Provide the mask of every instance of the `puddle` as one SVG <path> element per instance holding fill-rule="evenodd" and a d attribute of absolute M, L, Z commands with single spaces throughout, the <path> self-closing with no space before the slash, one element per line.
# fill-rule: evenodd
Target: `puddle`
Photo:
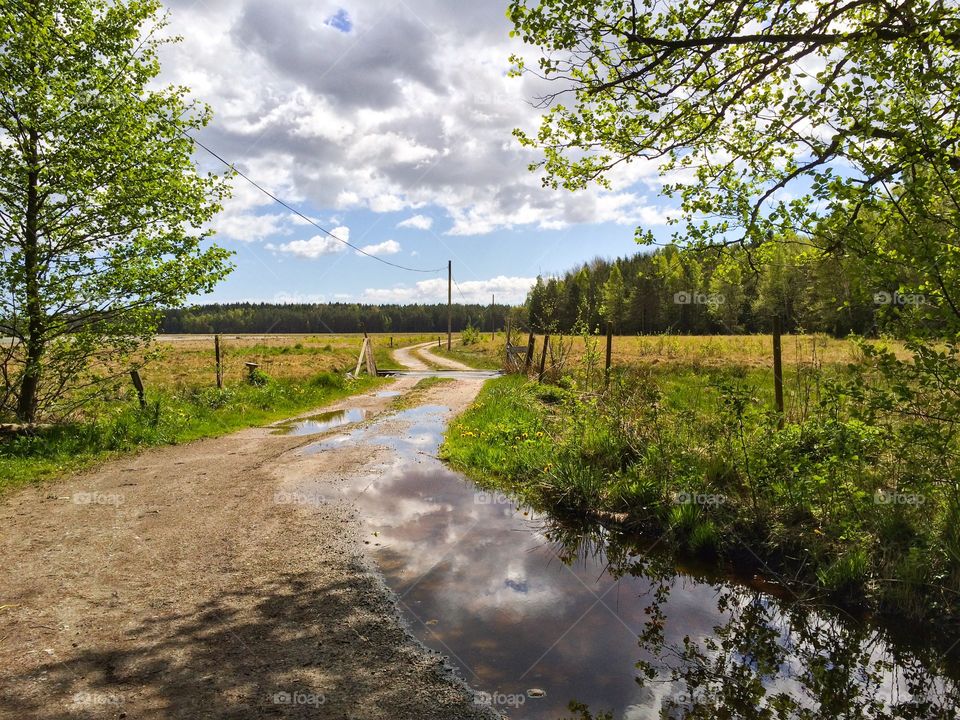
<path fill-rule="evenodd" d="M 322 413 L 314 416 L 276 426 L 275 434 L 298 436 L 305 436 L 323 433 L 330 429 L 363 421 L 368 416 L 368 410 L 359 408 L 352 408 Z"/>
<path fill-rule="evenodd" d="M 446 420 L 446 408 L 428 405 L 396 415 L 410 424 L 400 437 L 388 437 L 380 426 L 390 418 L 310 446 L 310 453 L 323 453 L 346 441 L 395 449 L 377 473 L 350 481 L 340 492 L 362 511 L 367 542 L 414 633 L 429 647 L 446 656 L 473 687 L 514 720 L 582 717 L 567 708 L 572 701 L 584 704 L 597 720 L 604 711 L 627 720 L 698 717 L 859 718 L 954 718 L 959 697 L 955 668 L 946 668 L 935 651 L 896 643 L 880 628 L 825 611 L 816 611 L 731 580 L 677 567 L 669 558 L 644 550 L 601 526 L 571 528 L 517 505 L 510 497 L 484 492 L 434 458 Z"/>
<path fill-rule="evenodd" d="M 404 393 L 397 391 L 382 391 L 377 393 L 376 392 L 376 397 L 381 398 L 388 398 L 399 397 Z"/>

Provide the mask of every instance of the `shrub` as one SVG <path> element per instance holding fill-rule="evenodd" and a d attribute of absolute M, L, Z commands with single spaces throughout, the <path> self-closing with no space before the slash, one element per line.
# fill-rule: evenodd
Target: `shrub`
<path fill-rule="evenodd" d="M 475 344 L 481 340 L 481 332 L 471 324 L 468 325 L 461 334 L 461 341 L 464 346 Z"/>
<path fill-rule="evenodd" d="M 265 372 L 258 368 L 253 368 L 248 375 L 248 383 L 257 387 L 262 387 L 267 385 L 270 381 L 270 377 Z"/>

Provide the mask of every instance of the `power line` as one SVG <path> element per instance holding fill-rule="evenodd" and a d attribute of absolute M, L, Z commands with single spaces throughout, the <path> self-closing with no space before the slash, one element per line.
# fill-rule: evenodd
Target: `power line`
<path fill-rule="evenodd" d="M 428 274 L 432 274 L 440 272 L 446 268 L 430 269 L 413 268 L 389 261 L 366 251 L 355 245 L 335 235 L 272 193 L 241 171 L 235 166 L 195 138 L 184 131 L 176 128 L 178 132 L 225 165 L 244 180 L 271 199 L 322 232 L 327 236 L 353 249 L 360 254 L 392 267 L 407 271 Z"/>
<path fill-rule="evenodd" d="M 453 281 L 464 302 L 464 304 L 468 304 L 465 296 L 455 278 L 453 278 Z"/>
<path fill-rule="evenodd" d="M 388 261 L 364 250 L 357 246 L 335 235 L 260 185 L 221 156 L 192 136 L 173 124 L 174 130 L 208 153 L 264 194 L 329 237 L 351 248 L 361 255 L 368 257 L 388 266 L 406 271 L 427 274 L 434 274 L 440 272 L 446 268 L 430 269 L 413 268 Z M 137 46 L 130 54 L 128 61 L 133 59 L 153 32 L 152 30 Z M 55 27 L 51 30 L 62 42 L 67 43 L 67 39 Z M 108 88 L 119 78 L 126 66 L 109 81 Z M 80 110 L 83 107 L 75 109 L 65 117 L 74 114 Z M 19 2 L 21 10 L 27 11 L 23 4 Z M 131 97 L 140 100 L 134 94 L 130 93 Z"/>

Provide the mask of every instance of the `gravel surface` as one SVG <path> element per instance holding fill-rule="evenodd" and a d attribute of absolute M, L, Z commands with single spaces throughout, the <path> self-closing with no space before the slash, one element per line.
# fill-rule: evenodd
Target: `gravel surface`
<path fill-rule="evenodd" d="M 311 502 L 290 490 L 307 478 L 332 485 L 375 460 L 370 452 L 348 446 L 310 457 L 297 451 L 318 438 L 281 436 L 261 427 L 182 446 L 160 448 L 108 463 L 97 470 L 7 495 L 0 506 L 0 718 L 220 718 L 469 719 L 495 716 L 473 702 L 473 695 L 441 659 L 416 643 L 401 621 L 391 596 L 358 539 L 361 520 L 348 503 Z M 474 398 L 482 382 L 464 380 L 434 387 L 421 401 L 461 410 Z M 372 393 L 343 400 L 325 409 L 363 407 L 374 417 L 388 409 L 391 400 Z M 402 377 L 390 389 L 408 392 L 416 380 Z"/>

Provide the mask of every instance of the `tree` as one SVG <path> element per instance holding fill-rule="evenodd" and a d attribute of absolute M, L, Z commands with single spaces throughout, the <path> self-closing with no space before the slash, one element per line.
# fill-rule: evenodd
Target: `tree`
<path fill-rule="evenodd" d="M 43 412 L 77 402 L 109 375 L 110 364 L 148 341 L 164 308 L 179 306 L 190 295 L 207 291 L 229 271 L 228 252 L 205 243 L 211 233 L 203 228 L 218 210 L 228 188 L 220 177 L 201 174 L 194 165 L 188 132 L 202 127 L 210 120 L 210 108 L 188 99 L 186 87 L 153 87 L 159 70 L 157 33 L 165 24 L 159 0 L 21 0 L 4 4 L 0 13 L 0 278 L 0 335 L 12 338 L 2 363 L 5 406 L 24 422 L 33 422 Z"/>
<path fill-rule="evenodd" d="M 545 158 L 533 168 L 543 168 L 545 185 L 578 189 L 593 181 L 604 183 L 617 165 L 642 159 L 660 164 L 666 193 L 680 198 L 690 239 L 705 243 L 741 243 L 748 249 L 789 232 L 815 235 L 819 207 L 844 214 L 846 224 L 854 224 L 864 206 L 880 200 L 897 201 L 903 179 L 919 167 L 934 167 L 947 194 L 956 197 L 960 152 L 958 145 L 960 7 L 937 0 L 769 0 L 724 2 L 632 0 L 513 0 L 508 11 L 517 35 L 541 50 L 538 68 L 531 71 L 550 79 L 559 90 L 541 99 L 547 110 L 537 135 L 514 131 L 523 144 L 542 148 Z M 516 57 L 514 74 L 528 69 L 523 59 Z"/>
<path fill-rule="evenodd" d="M 602 312 L 608 327 L 618 330 L 625 317 L 629 303 L 622 273 L 619 264 L 614 263 L 603 289 L 603 299 Z"/>
<path fill-rule="evenodd" d="M 744 304 L 745 292 L 742 262 L 737 257 L 728 257 L 721 260 L 710 277 L 709 288 L 711 301 L 707 306 L 710 316 L 719 322 L 725 332 L 734 333 L 741 329 L 740 318 Z"/>

